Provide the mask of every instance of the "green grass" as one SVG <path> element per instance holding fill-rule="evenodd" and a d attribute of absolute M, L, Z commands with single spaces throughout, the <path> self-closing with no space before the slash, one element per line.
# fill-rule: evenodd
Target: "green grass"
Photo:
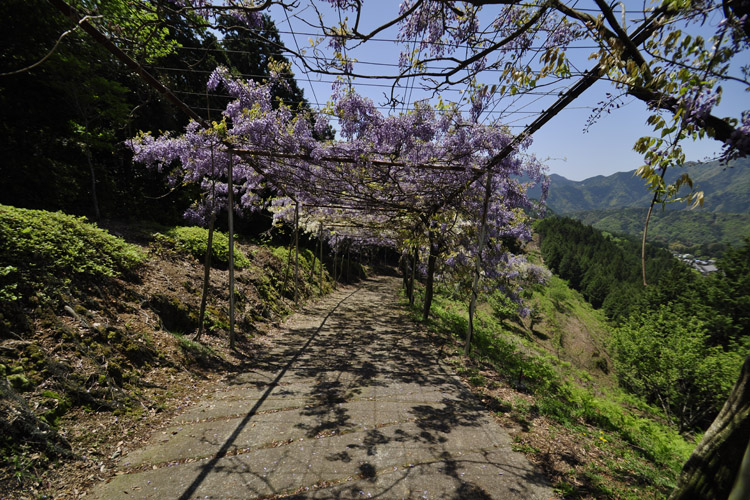
<path fill-rule="evenodd" d="M 487 386 L 487 379 L 474 368 L 478 365 L 492 367 L 500 379 L 519 392 L 533 396 L 533 404 L 517 398 L 512 404 L 510 414 L 525 427 L 534 415 L 545 416 L 566 432 L 579 434 L 588 444 L 606 450 L 609 458 L 603 462 L 591 462 L 582 471 L 572 472 L 569 480 L 560 482 L 556 488 L 570 498 L 661 498 L 673 487 L 680 470 L 695 445 L 666 424 L 660 411 L 618 388 L 614 383 L 602 384 L 603 373 L 591 373 L 561 361 L 540 346 L 538 339 L 518 321 L 508 318 L 507 303 L 491 296 L 478 310 L 471 359 L 458 366 L 458 371 L 476 387 Z M 566 317 L 574 316 L 599 335 L 605 336 L 607 327 L 601 311 L 593 310 L 578 293 L 568 288 L 564 281 L 553 277 L 546 288 L 535 292 L 533 300 L 541 313 L 535 332 L 554 341 L 554 328 L 564 328 Z M 449 297 L 446 291 L 437 289 L 428 326 L 434 331 L 451 336 L 462 347 L 468 322 L 467 304 Z M 535 453 L 534 448 L 520 442 L 516 446 L 529 453 Z M 417 318 L 420 311 L 420 294 L 412 313 Z M 571 485 L 576 481 L 587 485 L 581 489 Z M 500 407 L 507 407 L 507 402 L 498 401 Z"/>
<path fill-rule="evenodd" d="M 314 291 L 319 292 L 321 284 L 320 282 L 321 262 L 317 257 L 310 249 L 300 248 L 298 256 L 298 261 L 297 265 L 302 288 L 308 293 Z M 281 271 L 280 276 L 281 284 L 286 283 L 286 288 L 285 293 L 293 292 L 294 285 L 295 257 L 294 249 L 289 247 L 275 246 L 269 246 L 268 248 L 271 252 L 281 263 Z M 324 267 L 323 269 L 323 293 L 328 293 L 333 287 L 332 278 Z"/>

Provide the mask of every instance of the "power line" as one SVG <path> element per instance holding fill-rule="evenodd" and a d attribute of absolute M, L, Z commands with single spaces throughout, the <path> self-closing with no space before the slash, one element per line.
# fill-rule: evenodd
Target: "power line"
<path fill-rule="evenodd" d="M 290 30 L 292 30 L 292 35 L 295 45 L 297 49 L 297 53 L 301 53 L 300 47 L 297 42 L 296 35 L 295 35 L 286 9 L 284 9 L 285 16 L 288 24 L 289 24 Z M 318 99 L 308 73 L 304 71 L 305 70 L 301 68 L 306 77 L 316 103 L 316 104 L 320 105 Z"/>
<path fill-rule="evenodd" d="M 179 46 L 177 50 L 203 51 L 221 53 L 234 53 L 246 55 L 252 55 L 250 51 L 231 49 L 200 47 L 186 46 Z M 290 56 L 294 58 L 302 57 L 307 60 L 322 62 L 330 62 L 330 57 L 310 55 L 299 56 L 293 52 L 287 50 L 287 52 L 278 52 L 268 54 L 271 56 L 288 57 Z M 400 68 L 399 63 L 389 63 L 377 61 L 369 61 L 357 59 L 356 64 L 360 65 L 396 68 Z M 566 50 L 598 50 L 600 46 L 571 46 Z M 435 70 L 448 69 L 448 67 L 426 65 L 425 70 Z M 529 51 L 541 50 L 546 47 L 540 46 L 538 47 L 529 47 Z M 504 70 L 496 69 L 486 69 L 482 72 L 501 72 Z M 512 49 L 505 49 L 501 48 L 497 51 L 509 51 Z"/>
<path fill-rule="evenodd" d="M 544 98 L 550 96 L 545 95 L 541 95 L 530 103 L 524 104 L 521 109 L 513 110 L 506 108 L 500 111 L 485 111 L 481 114 L 514 115 L 534 115 L 539 113 L 539 111 L 529 110 L 524 112 L 523 108 L 527 107 L 536 102 Z M 180 91 L 176 90 L 172 93 L 183 95 L 205 97 L 206 93 L 190 91 Z M 236 99 L 236 97 L 226 94 L 209 93 L 208 96 L 230 100 Z M 583 109 L 592 110 L 596 108 L 593 106 L 568 106 L 565 110 L 579 110 Z M 337 116 L 329 112 L 324 112 L 326 105 L 319 105 L 320 107 L 315 111 L 330 116 Z M 376 105 L 374 107 L 379 110 L 390 111 L 394 108 L 390 106 Z M 287 101 L 286 104 L 292 106 L 306 103 L 308 101 Z M 417 110 L 418 108 L 410 106 L 402 109 L 403 113 Z M 219 110 L 224 111 L 217 108 L 210 108 L 211 111 Z M 204 107 L 196 109 L 210 109 Z"/>

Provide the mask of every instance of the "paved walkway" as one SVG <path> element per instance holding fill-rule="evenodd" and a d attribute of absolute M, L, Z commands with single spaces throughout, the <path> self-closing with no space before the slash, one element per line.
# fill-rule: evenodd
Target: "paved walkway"
<path fill-rule="evenodd" d="M 340 290 L 290 318 L 275 348 L 259 360 L 257 368 L 241 375 L 175 419 L 168 428 L 156 433 L 147 445 L 124 456 L 119 465 L 121 474 L 91 491 L 95 499 L 249 499 L 254 498 L 335 499 L 547 499 L 553 496 L 550 488 L 523 456 L 512 451 L 510 438 L 460 381 L 439 364 L 432 345 L 426 342 L 405 315 L 396 298 L 399 280 L 387 276 L 365 281 L 360 287 Z"/>

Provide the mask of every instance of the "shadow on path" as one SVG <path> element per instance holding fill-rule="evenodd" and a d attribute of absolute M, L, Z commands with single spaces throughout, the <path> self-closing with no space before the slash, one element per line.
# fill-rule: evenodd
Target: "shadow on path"
<path fill-rule="evenodd" d="M 99 500 L 220 498 L 241 500 L 253 498 L 340 499 L 368 498 L 548 500 L 553 494 L 550 487 L 521 454 L 513 452 L 511 438 L 492 418 L 489 412 L 451 370 L 439 362 L 434 342 L 404 312 L 398 298 L 399 279 L 381 276 L 364 281 L 356 290 L 342 289 L 291 317 L 269 351 L 254 354 L 245 370 L 216 388 L 215 392 L 179 416 L 173 426 L 153 435 L 150 444 L 121 457 L 121 473 L 91 495 Z"/>
<path fill-rule="evenodd" d="M 234 442 L 245 427 L 271 393 L 277 386 L 281 379 L 287 372 L 302 353 L 306 351 L 309 346 L 323 328 L 327 320 L 336 310 L 340 306 L 350 297 L 359 291 L 358 288 L 340 300 L 337 305 L 328 312 L 316 330 L 305 343 L 279 372 L 263 394 L 247 414 L 240 422 L 234 431 L 221 448 L 216 454 L 213 459 L 203 466 L 201 472 L 180 497 L 179 500 L 189 500 L 196 492 L 199 487 L 221 459 L 227 455 Z"/>

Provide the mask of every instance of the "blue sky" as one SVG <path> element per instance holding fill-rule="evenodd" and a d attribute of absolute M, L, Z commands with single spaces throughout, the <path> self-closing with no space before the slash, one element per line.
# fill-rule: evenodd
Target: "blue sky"
<path fill-rule="evenodd" d="M 580 180 L 597 175 L 609 175 L 615 172 L 632 170 L 641 165 L 641 157 L 631 149 L 638 137 L 649 134 L 650 129 L 645 122 L 649 113 L 644 103 L 634 100 L 602 117 L 585 134 L 584 129 L 594 107 L 605 98 L 607 92 L 615 92 L 612 85 L 605 82 L 598 82 L 534 135 L 534 144 L 530 150 L 549 166 L 550 171 L 573 180 Z M 391 40 L 396 37 L 396 29 L 378 35 L 378 39 L 350 51 L 349 55 L 360 60 L 355 65 L 355 71 L 372 74 L 394 71 L 401 49 Z M 314 14 L 309 8 L 297 16 L 288 16 L 280 11 L 272 11 L 272 15 L 287 47 L 292 49 L 310 47 L 309 40 L 316 31 L 300 20 Z M 503 123 L 509 123 L 514 131 L 519 132 L 536 117 L 537 113 L 553 102 L 555 98 L 541 99 L 531 97 L 523 101 L 509 103 L 509 113 L 503 116 Z M 332 76 L 303 72 L 299 64 L 292 68 L 309 101 L 322 105 L 330 98 Z M 750 108 L 750 96 L 740 85 L 725 85 L 722 103 L 718 109 L 717 115 L 739 117 L 740 110 Z M 368 27 L 377 26 L 397 15 L 399 2 L 394 0 L 367 0 L 365 4 L 364 22 Z M 718 142 L 711 140 L 683 144 L 688 160 L 699 161 L 716 157 L 722 147 Z M 358 79 L 352 83 L 358 92 L 371 98 L 378 104 L 385 102 L 384 92 L 389 92 L 389 81 Z M 592 49 L 582 48 L 571 52 L 573 63 L 582 71 L 594 64 L 586 58 Z M 407 82 L 408 87 L 397 92 L 402 99 L 409 102 L 430 96 Z M 316 2 L 328 23 L 338 22 L 340 13 L 326 7 L 323 2 Z M 442 93 L 442 98 L 447 101 L 460 101 L 462 95 L 455 90 Z M 492 74 L 486 74 L 486 83 L 492 83 Z M 563 85 L 573 84 L 573 79 Z"/>

